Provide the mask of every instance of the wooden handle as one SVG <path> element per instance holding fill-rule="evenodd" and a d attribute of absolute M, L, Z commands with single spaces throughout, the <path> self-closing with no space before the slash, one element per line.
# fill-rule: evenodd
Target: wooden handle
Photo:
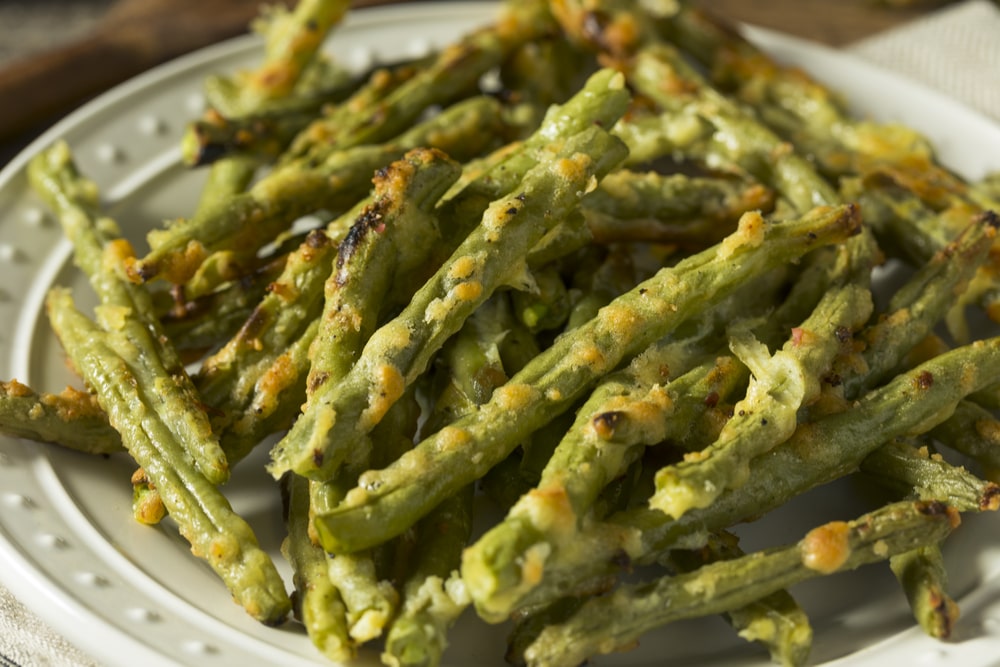
<path fill-rule="evenodd" d="M 37 55 L 0 70 L 0 138 L 7 138 L 47 121 L 71 104 L 77 103 L 140 71 L 144 66 L 134 58 L 115 40 L 103 33 L 99 33 L 60 48 Z"/>
<path fill-rule="evenodd" d="M 251 19 L 258 14 L 260 2 L 240 0 L 119 0 L 108 14 L 99 29 L 89 36 L 65 46 L 27 58 L 0 69 L 0 142 L 51 123 L 57 115 L 75 107 L 87 99 L 160 63 L 195 49 L 245 32 Z M 352 6 L 360 7 L 390 4 L 401 0 L 353 0 Z M 286 0 L 271 4 L 291 4 Z"/>

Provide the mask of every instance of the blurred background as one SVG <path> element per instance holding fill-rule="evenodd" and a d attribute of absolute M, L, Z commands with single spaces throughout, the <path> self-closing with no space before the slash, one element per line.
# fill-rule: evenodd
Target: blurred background
<path fill-rule="evenodd" d="M 6 162 L 22 145 L 64 113 L 102 91 L 153 66 L 204 45 L 243 33 L 262 4 L 275 5 L 279 0 L 264 3 L 253 0 L 0 0 L 0 165 Z M 708 0 L 694 2 L 737 20 L 772 28 L 834 46 L 845 45 L 913 19 L 943 4 L 945 0 Z M 385 4 L 394 0 L 356 0 L 357 5 Z M 294 4 L 294 0 L 284 0 L 282 4 Z"/>

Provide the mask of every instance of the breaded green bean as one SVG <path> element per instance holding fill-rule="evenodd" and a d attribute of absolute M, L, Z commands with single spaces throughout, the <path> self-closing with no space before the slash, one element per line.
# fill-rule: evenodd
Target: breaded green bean
<path fill-rule="evenodd" d="M 686 248 L 702 248 L 717 242 L 734 229 L 740 215 L 751 210 L 770 211 L 773 206 L 773 192 L 759 184 L 732 179 L 692 177 L 682 174 L 665 175 L 654 172 L 639 172 L 619 170 L 604 180 L 599 188 L 585 199 L 583 209 L 587 224 L 596 242 L 603 243 L 623 241 L 678 244 Z"/>
<path fill-rule="evenodd" d="M 308 637 L 322 654 L 333 661 L 342 662 L 354 659 L 357 647 L 348 635 L 346 609 L 338 591 L 329 579 L 328 572 L 327 555 L 323 549 L 313 543 L 308 530 L 310 510 L 308 480 L 297 476 L 289 475 L 281 480 L 283 488 L 285 523 L 288 533 L 281 546 L 282 553 L 292 568 L 295 592 L 293 598 L 295 615 L 304 624 Z"/>
<path fill-rule="evenodd" d="M 706 531 L 721 529 L 771 510 L 803 492 L 856 471 L 865 457 L 893 437 L 925 431 L 944 419 L 963 397 L 991 385 L 1000 369 L 1000 339 L 993 338 L 954 349 L 902 374 L 860 399 L 852 408 L 802 425 L 790 439 L 752 462 L 748 484 L 724 494 L 708 508 L 693 510 L 677 521 L 658 511 L 639 508 L 627 510 L 569 536 L 565 544 L 573 546 L 544 561 L 541 577 L 535 571 L 530 581 L 523 580 L 520 568 L 496 559 L 491 567 L 504 575 L 491 575 L 493 584 L 480 586 L 470 572 L 467 576 L 478 608 L 489 610 L 488 618 L 500 618 L 525 605 L 545 603 L 621 571 L 623 563 L 648 562 L 668 549 L 699 546 L 705 539 Z"/>
<path fill-rule="evenodd" d="M 983 263 L 996 235 L 995 223 L 989 215 L 973 220 L 955 240 L 933 255 L 890 299 L 884 316 L 865 329 L 860 337 L 867 347 L 861 352 L 864 372 L 843 376 L 845 396 L 852 398 L 886 380 L 909 352 L 920 342 L 926 338 L 954 304 L 956 294 L 961 294 Z"/>
<path fill-rule="evenodd" d="M 925 447 L 917 448 L 904 441 L 890 441 L 863 459 L 860 469 L 880 484 L 904 496 L 912 496 L 925 500 L 946 500 L 960 512 L 996 511 L 1000 506 L 1000 485 L 981 479 L 963 467 L 951 465 L 938 454 L 933 454 Z"/>
<path fill-rule="evenodd" d="M 966 400 L 959 403 L 952 415 L 929 432 L 930 436 L 945 445 L 971 458 L 981 465 L 987 478 L 995 481 L 1000 479 L 1000 420 L 989 410 L 971 400 Z"/>
<path fill-rule="evenodd" d="M 796 222 L 766 225 L 760 217 L 748 214 L 740 226 L 740 231 L 718 246 L 664 270 L 605 307 L 593 321 L 561 337 L 506 384 L 480 410 L 424 440 L 392 466 L 362 475 L 358 486 L 335 511 L 315 520 L 321 538 L 331 549 L 354 550 L 398 534 L 447 495 L 484 474 L 491 467 L 505 458 L 522 439 L 572 405 L 597 379 L 614 368 L 623 359 L 637 353 L 718 299 L 725 297 L 748 278 L 823 245 L 838 242 L 855 233 L 859 222 L 856 209 L 844 207 L 821 210 Z M 512 410 L 519 414 L 517 421 L 506 418 Z"/>
<path fill-rule="evenodd" d="M 880 484 L 905 497 L 915 497 L 923 501 L 946 500 L 958 510 L 968 512 L 995 511 L 1000 507 L 1000 487 L 993 483 L 981 480 L 963 468 L 950 465 L 939 455 L 931 454 L 926 447 L 917 448 L 903 441 L 891 441 L 871 454 L 861 463 L 861 470 Z M 958 618 L 959 608 L 947 592 L 947 576 L 939 544 L 929 544 L 915 550 L 895 555 L 890 559 L 890 566 L 902 586 L 917 621 L 928 635 L 942 639 L 949 638 Z"/>
<path fill-rule="evenodd" d="M 546 33 L 549 29 L 545 4 L 533 1 L 507 2 L 501 6 L 501 14 L 494 24 L 472 32 L 440 52 L 433 60 L 375 104 L 361 109 L 349 99 L 344 104 L 353 110 L 350 114 L 335 114 L 331 120 L 319 119 L 303 131 L 292 144 L 288 158 L 292 160 L 303 158 L 312 161 L 324 158 L 331 148 L 340 149 L 345 146 L 384 142 L 410 126 L 427 107 L 437 104 L 451 104 L 455 98 L 468 95 L 470 90 L 475 90 L 481 76 L 501 62 L 513 49 Z"/>
<path fill-rule="evenodd" d="M 55 212 L 67 237 L 73 242 L 75 263 L 87 276 L 101 303 L 96 312 L 104 330 L 120 334 L 140 352 L 141 363 L 134 368 L 135 380 L 141 383 L 140 389 L 163 416 L 174 425 L 173 435 L 207 478 L 215 484 L 227 481 L 229 474 L 228 461 L 213 432 L 203 406 L 179 356 L 163 332 L 155 312 L 150 294 L 142 287 L 130 283 L 123 274 L 124 263 L 133 256 L 128 242 L 121 238 L 116 223 L 99 212 L 97 186 L 79 173 L 68 146 L 60 142 L 40 153 L 29 163 L 28 174 L 32 186 Z"/>
<path fill-rule="evenodd" d="M 743 605 L 725 611 L 724 616 L 743 639 L 760 643 L 768 650 L 774 663 L 787 667 L 806 665 L 812 646 L 813 633 L 807 615 L 787 590 L 781 589 Z M 667 556 L 668 564 L 683 573 L 691 572 L 704 565 L 746 556 L 739 546 L 736 537 L 726 532 L 712 537 L 704 548 L 694 552 L 680 550 L 672 552 Z"/>
<path fill-rule="evenodd" d="M 611 594 L 590 599 L 567 622 L 547 627 L 526 651 L 527 664 L 533 667 L 574 667 L 589 657 L 630 645 L 643 633 L 676 620 L 722 612 L 748 603 L 799 582 L 886 559 L 890 555 L 939 541 L 959 524 L 958 512 L 944 503 L 915 501 L 890 504 L 849 522 L 836 521 L 814 528 L 797 544 L 707 565 L 689 573 L 661 578 L 648 583 L 621 587 Z"/>
<path fill-rule="evenodd" d="M 258 111 L 272 102 L 287 96 L 301 79 L 303 71 L 314 57 L 331 26 L 342 18 L 350 3 L 345 0 L 306 0 L 299 3 L 292 13 L 274 9 L 268 20 L 259 22 L 255 27 L 265 36 L 265 53 L 263 63 L 253 71 L 239 73 L 234 77 L 212 77 L 206 87 L 214 108 L 205 115 L 211 119 L 220 110 L 228 117 L 241 116 Z M 252 158 L 237 156 L 214 162 L 198 203 L 196 215 L 200 215 L 220 205 L 230 197 L 243 193 L 255 174 L 258 162 Z"/>
<path fill-rule="evenodd" d="M 710 87 L 677 50 L 664 43 L 653 43 L 639 51 L 629 73 L 629 81 L 669 113 L 695 113 L 714 127 L 709 150 L 715 159 L 735 164 L 788 199 L 797 211 L 804 212 L 815 206 L 838 203 L 840 198 L 831 184 L 821 177 L 807 160 L 752 116 Z"/>
<path fill-rule="evenodd" d="M 308 389 L 310 402 L 317 400 L 331 386 L 348 373 L 384 314 L 410 298 L 414 289 L 432 269 L 427 264 L 441 238 L 448 230 L 440 225 L 434 211 L 439 199 L 459 175 L 460 167 L 441 152 L 429 149 L 414 149 L 378 173 L 372 203 L 362 211 L 338 250 L 333 271 L 326 283 L 321 325 L 312 347 Z"/>
<path fill-rule="evenodd" d="M 293 91 L 303 72 L 312 61 L 331 28 L 338 23 L 349 9 L 350 3 L 346 0 L 300 0 L 291 12 L 275 8 L 254 26 L 265 37 L 264 62 L 253 70 L 239 73 L 230 82 L 231 96 L 226 106 L 229 116 L 240 116 L 252 113 L 271 100 L 288 96 Z"/>
<path fill-rule="evenodd" d="M 193 464 L 187 453 L 176 444 L 176 420 L 169 420 L 152 408 L 156 401 L 142 392 L 136 378 L 136 366 L 142 363 L 142 352 L 118 331 L 103 332 L 76 309 L 68 291 L 54 288 L 47 301 L 50 320 L 64 348 L 83 378 L 94 390 L 113 427 L 122 435 L 122 441 L 132 457 L 145 471 L 184 538 L 190 542 L 194 554 L 206 561 L 225 583 L 235 600 L 255 619 L 272 625 L 282 622 L 290 609 L 290 602 L 279 574 L 270 558 L 260 547 L 250 526 L 232 510 L 225 497 Z"/>
<path fill-rule="evenodd" d="M 266 295 L 271 284 L 278 279 L 284 269 L 286 257 L 281 257 L 218 290 L 191 299 L 185 294 L 184 299 L 176 301 L 160 318 L 164 331 L 178 350 L 206 350 L 222 344 L 235 335 L 251 314 L 254 308 Z"/>
<path fill-rule="evenodd" d="M 353 444 L 376 424 L 391 404 L 424 369 L 444 341 L 461 327 L 462 322 L 502 284 L 515 282 L 524 268 L 518 263 L 549 228 L 569 213 L 590 185 L 621 159 L 625 147 L 600 128 L 594 128 L 569 141 L 526 175 L 519 190 L 493 203 L 484 215 L 482 224 L 467 237 L 443 266 L 419 289 L 401 314 L 382 327 L 372 337 L 350 373 L 333 385 L 322 401 L 314 401 L 285 438 L 272 451 L 271 473 L 278 475 L 290 469 L 307 476 L 322 478 L 335 470 Z"/>
<path fill-rule="evenodd" d="M 205 211 L 202 215 L 176 222 L 166 229 L 155 230 L 147 236 L 151 249 L 145 257 L 130 263 L 128 270 L 132 280 L 145 281 L 160 276 L 174 283 L 182 283 L 190 277 L 208 254 L 225 248 L 252 256 L 296 219 L 319 209 L 342 212 L 365 198 L 372 174 L 413 148 L 423 146 L 436 147 L 459 159 L 472 156 L 493 145 L 500 116 L 497 101 L 487 97 L 475 97 L 463 101 L 383 144 L 363 145 L 335 152 L 318 164 L 306 166 L 295 163 L 277 168 L 245 193 L 230 199 L 222 206 Z"/>
<path fill-rule="evenodd" d="M 15 380 L 0 383 L 0 432 L 16 437 L 57 444 L 78 451 L 91 454 L 109 454 L 124 451 L 119 434 L 109 425 L 107 416 L 91 394 L 69 387 L 59 394 L 39 393 Z"/>
<path fill-rule="evenodd" d="M 659 470 L 656 477 L 656 491 L 650 499 L 650 506 L 676 518 L 693 508 L 707 506 L 726 490 L 743 484 L 749 473 L 749 462 L 790 437 L 797 427 L 799 409 L 817 400 L 821 387 L 821 379 L 830 369 L 835 358 L 852 336 L 867 322 L 873 307 L 868 284 L 876 253 L 874 244 L 851 243 L 839 259 L 836 278 L 811 315 L 792 331 L 792 336 L 774 355 L 747 330 L 733 330 L 730 334 L 730 346 L 736 355 L 751 371 L 752 377 L 745 397 L 735 405 L 733 418 L 726 424 L 716 441 L 702 451 L 693 453 L 682 462 Z"/>

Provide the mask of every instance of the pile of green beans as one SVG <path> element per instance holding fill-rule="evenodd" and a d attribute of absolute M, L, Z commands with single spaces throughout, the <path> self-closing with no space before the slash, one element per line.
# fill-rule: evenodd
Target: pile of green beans
<path fill-rule="evenodd" d="M 211 171 L 204 194 L 185 218 L 152 232 L 138 255 L 99 208 L 96 187 L 76 169 L 69 147 L 58 142 L 31 162 L 30 182 L 57 214 L 101 303 L 89 318 L 60 287 L 47 300 L 52 325 L 86 389 L 46 395 L 13 381 L 0 385 L 0 430 L 22 437 L 135 460 L 135 518 L 155 525 L 164 512 L 252 616 L 271 626 L 293 616 L 323 656 L 347 662 L 377 639 L 386 666 L 432 666 L 447 660 L 448 630 L 465 611 L 493 624 L 513 619 L 506 659 L 534 667 L 572 666 L 633 645 L 643 634 L 677 620 L 717 614 L 782 665 L 807 664 L 815 632 L 789 586 L 874 562 L 888 565 L 925 633 L 947 639 L 957 618 L 940 549 L 963 515 L 1000 508 L 999 337 L 980 336 L 965 320 L 970 309 L 1000 321 L 997 179 L 969 184 L 935 161 L 930 143 L 908 128 L 853 119 L 832 92 L 795 69 L 777 63 L 718 19 L 686 4 L 621 0 L 506 0 L 496 20 L 426 57 L 351 74 L 318 50 L 348 8 L 344 0 L 306 0 L 264 23 L 267 51 L 259 69 L 207 82 L 211 109 L 184 136 L 185 162 Z M 848 477 L 879 488 L 885 503 L 859 516 L 819 523 L 795 542 L 747 552 L 731 530 L 819 486 Z M 264 442 L 287 530 L 281 551 L 293 570 L 291 595 L 270 557 L 223 495 L 230 470 Z M 886 261 L 908 266 L 907 278 L 891 294 L 872 278 Z M 303 216 L 322 221 L 302 232 Z"/>

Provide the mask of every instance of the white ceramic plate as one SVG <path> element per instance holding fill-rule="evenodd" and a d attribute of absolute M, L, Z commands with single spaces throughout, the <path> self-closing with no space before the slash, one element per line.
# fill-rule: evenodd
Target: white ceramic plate
<path fill-rule="evenodd" d="M 173 531 L 144 528 L 131 521 L 128 460 L 94 458 L 11 439 L 0 439 L 0 580 L 41 617 L 107 665 L 311 665 L 324 663 L 294 623 L 275 630 L 257 625 L 230 601 L 224 587 Z M 144 231 L 161 220 L 190 212 L 201 178 L 180 168 L 177 144 L 184 123 L 202 110 L 201 83 L 207 73 L 255 64 L 260 43 L 249 37 L 210 48 L 164 66 L 108 93 L 60 123 L 2 170 L 0 181 L 0 378 L 17 378 L 39 388 L 58 391 L 70 378 L 41 308 L 46 290 L 56 281 L 87 289 L 69 263 L 69 248 L 55 223 L 28 189 L 24 167 L 32 154 L 58 137 L 68 139 L 84 172 L 98 182 L 111 212 L 141 248 Z M 814 663 L 987 665 L 1000 653 L 1000 533 L 994 517 L 974 517 L 949 541 L 947 555 L 963 615 L 954 643 L 940 644 L 914 630 L 904 600 L 886 568 L 877 566 L 795 588 L 816 629 Z M 1000 167 L 1000 130 L 980 116 L 940 96 L 836 52 L 768 32 L 754 30 L 752 36 L 781 59 L 796 62 L 846 94 L 860 114 L 906 122 L 929 134 L 937 143 L 943 160 L 969 178 Z M 356 12 L 336 35 L 330 47 L 342 61 L 361 67 L 375 60 L 422 53 L 493 17 L 493 5 L 451 3 L 440 5 L 404 5 Z M 593 661 L 621 665 L 702 664 L 725 665 L 768 664 L 765 654 L 736 638 L 718 618 L 673 625 L 646 638 L 635 652 Z M 750 546 L 794 539 L 823 519 L 854 516 L 861 508 L 844 500 L 843 486 L 822 489 L 746 531 Z M 261 464 L 241 466 L 226 492 L 276 558 L 281 534 L 277 495 Z M 505 629 L 486 627 L 469 614 L 457 626 L 445 663 L 454 666 L 502 664 Z M 359 664 L 378 664 L 372 651 L 359 658 Z"/>

